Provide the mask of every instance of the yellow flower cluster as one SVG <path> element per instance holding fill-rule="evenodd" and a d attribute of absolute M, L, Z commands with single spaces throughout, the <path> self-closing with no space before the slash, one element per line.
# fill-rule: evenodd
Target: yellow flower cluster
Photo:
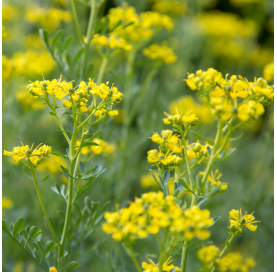
<path fill-rule="evenodd" d="M 263 77 L 266 79 L 264 80 L 271 81 L 274 79 L 274 63 L 275 62 L 271 63 L 266 66 L 265 67 L 263 71 Z"/>
<path fill-rule="evenodd" d="M 153 188 L 159 188 L 159 186 L 153 178 L 151 174 L 149 173 L 147 174 L 145 174 L 140 177 L 140 183 L 141 187 L 145 189 L 148 188 L 152 187 Z M 154 171 L 154 175 L 157 177 L 158 176 L 158 172 L 156 171 Z"/>
<path fill-rule="evenodd" d="M 212 146 L 211 146 L 206 143 L 206 145 L 202 145 L 197 139 L 197 142 L 191 144 L 187 144 L 187 152 L 189 161 L 191 161 L 193 159 L 197 159 L 208 158 L 209 156 L 209 154 L 207 148 L 208 147 L 212 149 Z"/>
<path fill-rule="evenodd" d="M 44 109 L 45 107 L 46 106 L 42 104 L 38 102 L 40 101 L 35 100 L 35 98 L 29 95 L 26 91 L 23 91 L 16 94 L 16 98 L 17 98 L 19 102 L 25 110 L 27 110 L 31 108 L 34 109 Z"/>
<path fill-rule="evenodd" d="M 20 76 L 32 77 L 43 74 L 51 72 L 54 68 L 55 64 L 47 52 L 38 52 L 31 50 L 23 52 L 18 52 L 13 55 L 11 59 L 6 56 L 2 55 L 3 71 L 3 78 L 8 80 L 15 76 L 22 77 Z"/>
<path fill-rule="evenodd" d="M 93 142 L 94 142 L 98 144 L 98 146 L 94 146 L 87 147 L 87 146 L 82 148 L 81 154 L 85 155 L 89 153 L 89 152 L 93 152 L 96 155 L 105 154 L 103 155 L 108 155 L 114 152 L 115 148 L 116 147 L 112 144 L 108 143 L 101 139 L 95 138 L 94 137 Z M 79 146 L 80 142 L 78 139 L 76 142 L 76 149 L 78 149 L 77 146 Z"/>
<path fill-rule="evenodd" d="M 129 43 L 124 39 L 118 36 L 111 34 L 113 35 L 106 36 L 108 35 L 102 35 L 96 34 L 93 36 L 92 43 L 99 47 L 106 46 L 104 47 L 108 47 L 111 49 L 122 49 L 126 51 L 130 51 L 132 49 L 132 45 Z"/>
<path fill-rule="evenodd" d="M 148 259 L 150 263 L 151 264 L 149 264 L 145 262 L 142 263 L 143 272 L 159 272 L 159 264 L 155 264 L 151 259 Z M 171 256 L 170 256 L 162 266 L 162 271 L 173 271 L 173 269 L 175 269 L 174 272 L 181 272 L 180 268 L 170 263 L 174 260 L 170 260 Z"/>
<path fill-rule="evenodd" d="M 202 263 L 206 267 L 210 269 L 214 266 L 218 267 L 219 271 L 224 272 L 228 270 L 233 271 L 237 271 L 238 269 L 242 272 L 249 272 L 249 268 L 253 268 L 256 264 L 255 262 L 252 258 L 248 258 L 243 261 L 243 259 L 240 253 L 239 252 L 229 253 L 225 256 L 221 258 L 220 259 L 219 252 L 219 248 L 218 248 L 214 245 L 210 245 L 202 248 L 197 252 L 197 256 Z"/>
<path fill-rule="evenodd" d="M 2 197 L 2 207 L 3 211 L 5 209 L 10 209 L 12 208 L 14 204 L 12 200 L 6 197 Z"/>
<path fill-rule="evenodd" d="M 158 60 L 163 62 L 167 64 L 176 62 L 177 58 L 172 49 L 168 47 L 164 42 L 161 46 L 157 44 L 150 45 L 149 47 L 144 49 L 143 52 L 143 54 L 153 60 Z"/>
<path fill-rule="evenodd" d="M 176 166 L 177 166 L 181 165 L 182 161 L 182 158 L 174 154 L 168 152 L 165 154 L 162 152 L 155 149 L 151 150 L 150 149 L 147 153 L 147 157 L 148 163 L 157 165 L 161 164 L 168 167 L 172 168 L 171 170 Z"/>
<path fill-rule="evenodd" d="M 209 11 L 200 15 L 196 23 L 203 32 L 210 37 L 210 45 L 213 56 L 218 57 L 223 57 L 227 58 L 231 60 L 240 60 L 244 55 L 249 53 L 249 50 L 246 45 L 251 42 L 253 38 L 257 36 L 257 27 L 253 21 L 242 19 L 238 16 L 233 13 L 225 13 L 217 11 Z"/>
<path fill-rule="evenodd" d="M 2 28 L 2 40 L 4 40 L 9 36 L 7 32 L 5 27 L 3 25 Z"/>
<path fill-rule="evenodd" d="M 187 112 L 184 114 L 179 114 L 176 108 L 176 113 L 175 115 L 171 115 L 165 112 L 163 113 L 168 117 L 164 119 L 163 120 L 166 125 L 174 124 L 173 125 L 195 126 L 198 124 L 199 120 L 196 116 L 196 115 L 191 113 L 191 110 Z"/>
<path fill-rule="evenodd" d="M 229 119 L 233 116 L 237 116 L 243 122 L 257 119 L 261 115 L 264 113 L 264 109 L 263 104 L 268 104 L 273 100 L 274 94 L 273 86 L 269 86 L 263 78 L 254 79 L 254 82 L 249 82 L 247 79 L 240 76 L 232 75 L 229 80 L 227 75 L 223 78 L 222 74 L 210 67 L 207 71 L 198 70 L 195 74 L 189 74 L 187 79 L 185 81 L 191 90 L 197 90 L 204 94 L 208 101 L 212 109 L 212 113 L 219 116 L 223 120 L 225 121 Z M 237 105 L 238 98 L 242 98 L 243 100 L 241 104 Z"/>
<path fill-rule="evenodd" d="M 58 172 L 62 172 L 62 170 L 60 166 L 61 165 L 65 167 L 67 167 L 67 163 L 66 160 L 60 157 L 50 154 L 50 159 L 48 160 L 43 161 L 38 165 L 37 170 L 44 172 L 48 172 L 54 174 Z"/>
<path fill-rule="evenodd" d="M 128 41 L 131 41 L 136 43 L 143 39 L 147 39 L 153 36 L 155 29 L 164 28 L 169 30 L 173 28 L 173 23 L 171 19 L 166 15 L 161 14 L 157 12 L 150 12 L 150 11 L 139 14 L 137 14 L 134 7 L 130 7 L 124 2 L 121 7 L 117 7 L 109 10 L 108 17 L 110 21 L 110 25 L 109 28 L 112 29 L 117 25 L 119 21 L 122 21 L 123 26 L 130 23 L 130 25 L 125 28 L 119 27 L 113 32 L 117 35 L 123 38 Z"/>
<path fill-rule="evenodd" d="M 207 179 L 209 180 L 211 187 L 218 187 L 222 190 L 226 190 L 228 186 L 228 184 L 223 184 L 218 180 L 220 179 L 222 175 L 219 171 L 218 169 L 213 173 L 212 171 L 210 176 L 210 174 L 209 174 Z M 204 176 L 205 172 L 199 172 L 199 176 L 202 178 Z"/>
<path fill-rule="evenodd" d="M 208 210 L 202 210 L 197 206 L 193 206 L 190 208 L 183 211 L 176 203 L 173 196 L 166 196 L 164 199 L 164 194 L 161 192 L 150 192 L 144 194 L 131 203 L 128 208 L 123 208 L 115 212 L 106 212 L 104 216 L 107 222 L 102 227 L 103 231 L 108 234 L 112 234 L 112 238 L 117 241 L 127 240 L 131 241 L 139 238 L 142 239 L 146 238 L 150 234 L 157 234 L 162 229 L 168 230 L 172 234 L 176 236 L 176 239 L 185 240 L 189 240 L 195 237 L 199 239 L 208 239 L 211 233 L 205 229 L 214 222 L 213 221 Z"/>
<path fill-rule="evenodd" d="M 193 109 L 193 111 L 201 123 L 209 124 L 213 122 L 214 118 L 212 114 L 208 105 L 203 103 L 202 100 L 198 102 L 194 100 L 192 96 L 183 96 L 185 97 L 181 97 L 174 101 L 169 105 L 170 111 L 170 113 L 173 113 L 177 110 L 180 114 L 184 114 L 191 109 Z"/>
<path fill-rule="evenodd" d="M 14 5 L 3 3 L 2 8 L 2 23 L 11 22 L 16 21 L 14 20 L 18 19 L 19 9 Z"/>
<path fill-rule="evenodd" d="M 188 11 L 188 7 L 183 3 L 181 1 L 169 0 L 153 0 L 154 4 L 153 2 L 152 10 L 156 11 L 160 13 L 169 13 L 179 15 L 181 15 L 187 12 Z"/>
<path fill-rule="evenodd" d="M 242 232 L 243 227 L 245 227 L 252 231 L 256 231 L 257 227 L 258 226 L 252 224 L 256 223 L 261 221 L 255 221 L 254 222 L 255 218 L 253 215 L 254 211 L 252 214 L 247 214 L 247 211 L 242 217 L 241 208 L 240 211 L 234 209 L 229 212 L 230 220 L 230 230 L 235 233 L 239 233 L 238 234 Z"/>
<path fill-rule="evenodd" d="M 54 98 L 61 99 L 66 96 L 70 96 L 77 104 L 81 112 L 86 112 L 91 113 L 93 108 L 87 106 L 88 101 L 91 95 L 95 98 L 95 102 L 99 98 L 107 102 L 112 103 L 117 103 L 121 102 L 123 95 L 115 86 L 109 87 L 108 81 L 106 84 L 102 83 L 99 86 L 90 79 L 88 83 L 82 81 L 77 87 L 73 88 L 73 82 L 62 81 L 60 77 L 59 81 L 55 79 L 51 81 L 47 80 L 33 82 L 27 86 L 27 89 L 32 96 L 37 97 L 45 98 L 45 96 L 49 94 Z M 119 112 L 116 110 L 112 110 L 112 106 L 109 110 L 102 107 L 102 108 L 97 110 L 94 114 L 98 117 L 103 114 L 105 115 L 116 116 Z M 67 100 L 63 100 L 62 102 L 65 107 L 72 108 L 72 102 Z"/>
<path fill-rule="evenodd" d="M 40 144 L 36 149 L 33 150 L 29 148 L 29 145 L 25 145 L 25 147 L 22 142 L 22 146 L 14 147 L 13 146 L 13 151 L 11 152 L 4 150 L 4 155 L 7 156 L 12 156 L 15 162 L 20 162 L 24 159 L 28 159 L 35 165 L 37 165 L 41 158 L 42 159 L 44 157 L 49 155 L 52 150 L 52 147 L 45 145 L 44 145 L 39 148 Z"/>
<path fill-rule="evenodd" d="M 31 22 L 29 23 L 34 23 L 38 24 L 39 27 L 45 28 L 51 30 L 57 29 L 61 24 L 63 22 L 69 23 L 72 19 L 72 17 L 69 12 L 54 8 L 47 9 L 43 8 L 35 7 L 32 6 L 27 12 L 26 17 L 26 21 Z"/>

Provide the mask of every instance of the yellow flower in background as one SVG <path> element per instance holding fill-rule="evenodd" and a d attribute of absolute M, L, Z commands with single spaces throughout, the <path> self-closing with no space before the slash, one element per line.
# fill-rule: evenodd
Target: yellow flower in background
<path fill-rule="evenodd" d="M 237 113 L 238 118 L 242 121 L 247 121 L 252 119 L 256 119 L 260 116 L 264 114 L 264 109 L 263 105 L 254 101 L 250 101 L 245 104 L 242 104 L 242 105 L 238 107 L 238 115 Z"/>
<path fill-rule="evenodd" d="M 24 270 L 24 266 L 23 262 L 21 262 L 17 264 L 13 267 L 12 272 L 23 272 Z"/>
<path fill-rule="evenodd" d="M 219 254 L 219 248 L 214 245 L 210 245 L 208 246 L 202 247 L 199 251 L 198 249 L 197 255 L 198 259 L 203 263 L 207 264 L 215 260 L 215 259 Z"/>
<path fill-rule="evenodd" d="M 247 258 L 242 264 L 240 268 L 240 271 L 243 272 L 249 272 L 249 268 L 255 267 L 256 266 L 256 262 L 251 258 Z"/>
<path fill-rule="evenodd" d="M 5 27 L 3 25 L 2 28 L 2 40 L 8 39 L 6 38 L 9 36 L 7 32 Z"/>
<path fill-rule="evenodd" d="M 19 16 L 18 16 L 20 11 L 16 6 L 11 4 L 3 3 L 2 8 L 2 23 L 11 22 L 13 22 L 19 18 Z"/>
<path fill-rule="evenodd" d="M 97 155 L 102 154 L 106 156 L 114 152 L 116 147 L 114 146 L 116 145 L 107 142 L 101 139 L 95 138 L 94 137 L 93 142 L 94 142 L 98 144 L 98 146 L 91 146 L 91 151 L 95 154 Z"/>
<path fill-rule="evenodd" d="M 167 0 L 151 0 L 154 2 L 152 8 L 152 10 L 156 11 L 160 13 L 170 13 L 178 15 L 181 15 L 187 12 L 188 11 L 188 7 L 181 1 Z"/>
<path fill-rule="evenodd" d="M 209 174 L 207 179 L 211 182 L 210 183 L 211 187 L 216 186 L 216 187 L 219 186 L 221 190 L 226 190 L 228 186 L 229 185 L 225 183 L 223 184 L 218 180 L 220 179 L 222 175 L 218 170 L 219 169 L 215 170 L 215 172 L 211 172 L 211 174 Z M 203 177 L 205 172 L 199 172 L 199 176 L 202 178 Z"/>
<path fill-rule="evenodd" d="M 163 43 L 161 46 L 157 44 L 150 45 L 147 49 L 146 47 L 143 51 L 143 54 L 153 60 L 159 60 L 167 64 L 176 62 L 177 58 L 177 56 L 172 52 L 174 51 L 165 44 L 167 43 Z"/>
<path fill-rule="evenodd" d="M 126 51 L 130 51 L 132 49 L 132 45 L 129 43 L 124 39 L 118 36 L 112 34 L 108 36 L 104 35 L 95 34 L 92 39 L 91 42 L 95 45 L 101 48 L 103 46 L 108 47 L 111 49 L 122 49 Z"/>
<path fill-rule="evenodd" d="M 241 233 L 243 227 L 245 227 L 252 231 L 256 231 L 257 227 L 258 226 L 252 224 L 256 223 L 261 221 L 254 221 L 255 219 L 256 218 L 252 215 L 254 212 L 251 214 L 247 214 L 247 211 L 242 217 L 241 208 L 240 211 L 234 209 L 229 212 L 230 220 L 230 229 L 231 231 L 237 233 L 235 232 Z"/>
<path fill-rule="evenodd" d="M 268 81 L 272 81 L 274 78 L 274 63 L 275 62 L 271 63 L 264 67 L 263 74 L 264 79 Z"/>
<path fill-rule="evenodd" d="M 17 99 L 22 106 L 23 108 L 27 110 L 31 108 L 34 109 L 44 109 L 45 107 L 45 105 L 41 104 L 43 102 L 37 100 L 31 96 L 25 91 L 22 91 L 18 93 L 17 92 L 16 97 Z"/>
<path fill-rule="evenodd" d="M 140 183 L 141 187 L 145 189 L 150 188 L 159 188 L 159 186 L 150 173 L 146 174 L 145 174 L 140 177 Z M 154 174 L 157 178 L 158 176 L 158 172 L 156 171 L 154 171 Z"/>
<path fill-rule="evenodd" d="M 229 13 L 217 11 L 210 11 L 200 14 L 196 23 L 201 31 L 202 30 L 204 34 L 208 35 L 210 37 L 209 46 L 211 47 L 211 51 L 214 57 L 223 57 L 233 61 L 240 61 L 242 57 L 249 54 L 249 49 L 246 45 L 251 43 L 253 39 L 257 37 L 258 30 L 257 26 L 252 20 L 242 19 L 234 13 Z"/>
<path fill-rule="evenodd" d="M 57 269 L 54 267 L 50 267 L 49 270 L 49 272 L 57 272 Z"/>
<path fill-rule="evenodd" d="M 148 39 L 153 36 L 155 29 L 165 28 L 171 30 L 173 27 L 173 23 L 170 17 L 166 15 L 155 12 L 150 11 L 139 14 L 136 13 L 135 8 L 130 6 L 129 7 L 127 3 L 123 3 L 122 6 L 110 9 L 108 15 L 110 23 L 109 29 L 113 29 L 120 20 L 122 22 L 123 26 L 130 23 L 130 25 L 125 28 L 121 26 L 113 31 L 114 34 L 121 37 L 127 41 L 137 43 L 144 39 Z"/>
<path fill-rule="evenodd" d="M 67 167 L 67 161 L 64 159 L 60 157 L 56 156 L 52 154 L 49 155 L 50 159 L 48 160 L 44 160 L 38 165 L 37 170 L 44 172 L 48 172 L 52 174 L 54 174 L 58 172 L 62 172 L 62 170 L 60 166 L 61 165 L 65 167 Z"/>
<path fill-rule="evenodd" d="M 32 6 L 27 12 L 25 17 L 27 22 L 34 23 L 36 24 L 40 27 L 52 30 L 57 29 L 61 24 L 63 22 L 67 23 L 71 21 L 72 19 L 71 13 L 59 9 L 53 8 L 48 9 L 44 8 L 34 7 Z"/>
<path fill-rule="evenodd" d="M 19 76 L 34 77 L 38 75 L 40 76 L 43 74 L 51 72 L 54 68 L 55 64 L 54 62 L 47 52 L 39 52 L 31 50 L 23 52 L 18 52 L 13 55 L 11 59 L 3 55 L 2 57 L 3 61 L 3 79 L 9 79 L 15 76 Z"/>
<path fill-rule="evenodd" d="M 221 259 L 218 265 L 219 270 L 221 271 L 225 271 L 229 269 L 231 270 L 229 271 L 235 271 L 240 268 L 240 267 L 242 263 L 242 257 L 240 253 L 239 252 L 235 252 L 233 253 L 229 253 Z"/>
<path fill-rule="evenodd" d="M 171 114 L 175 112 L 176 108 L 180 114 L 185 114 L 188 110 L 193 109 L 193 111 L 198 118 L 201 123 L 209 124 L 213 122 L 214 118 L 211 112 L 210 107 L 206 104 L 202 103 L 202 99 L 198 101 L 194 100 L 192 96 L 185 96 L 179 98 L 171 103 L 170 103 L 169 107 L 170 111 Z M 204 98 L 203 101 L 204 103 Z"/>
<path fill-rule="evenodd" d="M 256 47 L 251 53 L 250 51 L 249 60 L 250 64 L 256 67 L 263 67 L 274 61 L 274 51 L 272 48 L 264 46 L 256 46 Z"/>
<path fill-rule="evenodd" d="M 2 207 L 3 211 L 5 209 L 10 209 L 12 208 L 14 204 L 12 200 L 6 197 L 2 197 Z"/>
<path fill-rule="evenodd" d="M 39 35 L 37 34 L 31 34 L 27 36 L 26 37 L 24 41 L 25 48 L 27 49 L 27 50 L 31 48 L 39 51 L 45 51 L 44 48 L 43 42 L 42 41 Z"/>

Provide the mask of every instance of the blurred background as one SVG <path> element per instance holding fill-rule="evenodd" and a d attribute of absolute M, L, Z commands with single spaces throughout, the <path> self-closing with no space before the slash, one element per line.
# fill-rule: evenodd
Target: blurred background
<path fill-rule="evenodd" d="M 114 204 L 119 203 L 121 207 L 126 206 L 129 201 L 145 192 L 158 189 L 149 174 L 149 165 L 146 158 L 147 151 L 156 147 L 149 138 L 152 134 L 166 128 L 162 120 L 165 112 L 172 112 L 176 106 L 185 109 L 192 109 L 201 121 L 195 131 L 208 138 L 214 137 L 215 129 L 213 118 L 204 104 L 186 85 L 182 79 L 199 69 L 205 70 L 211 67 L 223 73 L 241 75 L 252 81 L 254 77 L 264 77 L 273 85 L 273 78 L 266 66 L 274 62 L 274 33 L 273 0 L 186 0 L 180 1 L 166 0 L 130 0 L 125 2 L 135 7 L 137 13 L 148 11 L 155 11 L 166 14 L 173 19 L 174 27 L 171 31 L 161 30 L 150 39 L 145 46 L 155 43 L 160 44 L 165 41 L 173 50 L 177 57 L 176 63 L 165 64 L 158 70 L 150 84 L 146 95 L 130 126 L 127 139 L 123 144 L 122 110 L 118 104 L 119 115 L 105 124 L 100 122 L 95 129 L 103 131 L 98 137 L 102 148 L 91 150 L 82 159 L 92 165 L 101 165 L 108 170 L 98 178 L 86 194 L 94 201 L 99 201 L 103 204 L 110 199 L 109 210 L 114 210 Z M 26 90 L 29 81 L 42 80 L 42 73 L 46 79 L 59 78 L 61 72 L 44 47 L 38 35 L 38 28 L 46 28 L 52 36 L 59 29 L 64 29 L 65 33 L 77 35 L 71 12 L 70 1 L 62 0 L 49 1 L 29 0 L 23 1 L 3 0 L 2 23 L 3 48 L 2 52 L 3 82 L 2 100 L 3 118 L 2 122 L 3 150 L 10 150 L 22 142 L 30 145 L 44 143 L 63 153 L 67 147 L 65 141 L 48 109 L 30 96 Z M 250 212 L 255 211 L 255 218 L 261 221 L 255 234 L 245 229 L 243 236 L 236 238 L 230 247 L 230 251 L 240 251 L 244 257 L 253 257 L 257 264 L 253 271 L 266 272 L 273 272 L 273 141 L 274 119 L 272 103 L 258 121 L 243 127 L 234 137 L 244 134 L 239 140 L 230 142 L 230 146 L 238 149 L 232 156 L 217 166 L 223 175 L 221 181 L 229 184 L 228 189 L 225 193 L 217 195 L 203 204 L 201 208 L 208 208 L 211 212 L 211 216 L 221 216 L 220 220 L 211 228 L 212 234 L 210 240 L 222 248 L 227 237 L 228 213 L 232 208 Z M 19 217 L 24 217 L 27 225 L 36 225 L 43 230 L 43 236 L 50 238 L 36 194 L 33 183 L 23 173 L 20 166 L 16 165 L 11 158 L 4 157 L 3 162 L 3 194 L 2 199 L 3 218 L 8 222 L 14 222 Z M 120 246 L 98 228 L 83 244 L 79 254 L 82 265 L 78 271 L 132 271 L 132 264 Z M 38 168 L 39 180 L 50 173 L 50 178 L 40 185 L 44 201 L 54 225 L 60 228 L 60 215 L 56 211 L 65 210 L 65 202 L 49 188 L 55 184 L 65 184 L 66 182 L 59 165 L 67 166 L 64 160 L 51 155 L 51 159 L 46 160 Z M 3 238 L 3 271 L 8 272 L 40 271 L 39 267 L 4 233 Z M 143 47 L 135 57 L 134 72 L 131 82 L 131 92 L 133 101 L 140 91 L 152 64 L 142 54 Z M 124 93 L 124 71 L 127 57 L 123 54 L 118 54 L 103 77 L 103 81 L 113 83 Z M 153 242 L 149 247 L 149 238 L 136 242 L 135 249 L 142 263 L 145 253 L 157 254 L 158 250 Z M 90 9 L 84 4 L 86 0 L 75 1 L 80 20 L 82 34 L 85 35 Z M 88 60 L 93 66 L 93 78 L 97 78 L 101 60 L 100 54 L 95 49 Z M 107 0 L 101 11 L 101 16 L 107 15 L 110 9 L 121 5 L 123 1 Z M 188 271 L 195 271 L 196 263 L 196 248 L 189 253 Z M 74 55 L 79 45 L 76 38 L 68 53 Z M 70 119 L 62 119 L 66 130 L 70 128 Z M 197 140 L 191 136 L 191 141 Z M 71 80 L 75 79 L 73 73 Z M 175 261 L 180 262 L 176 256 Z"/>

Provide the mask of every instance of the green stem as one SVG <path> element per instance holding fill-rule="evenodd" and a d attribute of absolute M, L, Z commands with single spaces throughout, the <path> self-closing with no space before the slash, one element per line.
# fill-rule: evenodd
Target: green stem
<path fill-rule="evenodd" d="M 137 112 L 147 91 L 152 80 L 157 70 L 157 68 L 153 68 L 148 74 L 144 82 L 142 87 L 142 91 L 139 94 L 135 101 L 134 105 L 133 105 L 129 115 L 129 123 L 131 123 Z"/>
<path fill-rule="evenodd" d="M 34 168 L 30 167 L 30 168 L 33 178 L 36 190 L 39 200 L 40 204 L 44 214 L 46 220 L 49 228 L 56 243 L 59 243 L 59 240 L 56 234 L 50 221 L 44 204 L 37 181 Z"/>
<path fill-rule="evenodd" d="M 185 272 L 186 270 L 187 257 L 188 253 L 188 244 L 187 240 L 184 244 L 184 246 L 182 248 L 182 252 L 181 267 L 181 272 Z"/>
<path fill-rule="evenodd" d="M 97 80 L 97 83 L 95 84 L 100 85 L 101 82 L 105 71 L 106 65 L 107 67 L 108 59 L 105 57 L 104 57 L 101 64 Z"/>
<path fill-rule="evenodd" d="M 184 152 L 185 158 L 187 169 L 189 175 L 190 187 L 192 191 L 193 189 L 194 180 L 192 175 L 191 168 L 189 161 L 189 159 L 187 153 L 186 140 L 185 142 L 186 138 L 186 135 L 189 129 L 187 129 L 184 135 L 181 127 L 182 143 L 184 148 Z M 192 206 L 194 205 L 197 200 L 195 197 L 194 193 L 192 196 L 191 205 Z"/>
<path fill-rule="evenodd" d="M 75 0 L 71 0 L 71 4 L 73 16 L 77 31 L 79 39 L 80 39 L 81 44 L 83 44 L 83 40 L 80 27 L 79 21 L 75 5 Z"/>
<path fill-rule="evenodd" d="M 204 156 L 203 158 L 196 162 L 194 162 L 196 163 L 189 168 L 192 169 L 193 169 L 202 162 L 205 158 Z M 188 170 L 184 171 L 184 172 L 180 174 L 180 178 L 181 177 L 185 176 L 188 172 Z"/>
<path fill-rule="evenodd" d="M 205 183 L 210 172 L 214 162 L 216 158 L 216 154 L 218 146 L 221 140 L 222 134 L 223 134 L 222 127 L 223 125 L 220 119 L 218 119 L 218 127 L 214 145 L 212 151 L 206 168 L 205 171 L 204 175 L 201 181 L 201 183 L 202 187 Z"/>
<path fill-rule="evenodd" d="M 227 249 L 230 245 L 230 244 L 233 240 L 235 238 L 236 234 L 232 234 L 232 235 L 228 237 L 227 241 L 225 242 L 225 246 L 223 250 L 222 250 L 220 254 L 220 258 L 223 256 Z M 214 272 L 216 268 L 214 265 L 211 271 L 212 272 Z"/>
<path fill-rule="evenodd" d="M 127 245 L 125 242 L 127 248 L 129 249 L 129 254 L 132 259 L 134 264 L 135 264 L 136 267 L 138 272 L 143 272 L 139 264 L 137 259 L 136 258 L 134 254 L 134 252 L 131 245 Z"/>
<path fill-rule="evenodd" d="M 61 242 L 60 241 L 61 246 L 61 250 L 59 251 L 59 255 L 58 259 L 60 260 L 60 259 L 63 255 L 64 248 L 66 239 L 67 233 L 69 227 L 71 214 L 71 210 L 73 193 L 73 185 L 74 179 L 70 177 L 69 180 L 68 195 L 67 204 L 65 221 L 62 235 Z M 69 173 L 72 177 L 74 175 L 73 173 L 74 161 L 73 161 L 75 149 L 76 136 L 77 136 L 75 131 L 74 130 L 72 137 L 70 145 L 70 149 L 69 168 Z"/>
<path fill-rule="evenodd" d="M 90 43 L 93 26 L 94 21 L 96 13 L 96 0 L 91 0 L 91 8 L 89 20 L 86 37 L 85 44 L 85 49 L 83 57 L 82 74 L 82 79 L 84 79 L 86 70 L 88 55 L 89 55 Z"/>

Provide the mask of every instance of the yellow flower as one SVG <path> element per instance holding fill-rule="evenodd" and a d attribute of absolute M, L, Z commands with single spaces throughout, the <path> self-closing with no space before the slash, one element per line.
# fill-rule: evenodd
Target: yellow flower
<path fill-rule="evenodd" d="M 261 221 L 254 221 L 255 219 L 256 218 L 252 215 L 254 212 L 251 214 L 247 214 L 247 212 L 242 216 L 241 210 L 239 211 L 234 209 L 229 212 L 230 220 L 230 229 L 232 232 L 239 233 L 241 232 L 243 227 L 245 227 L 252 231 L 256 231 L 257 227 L 258 226 L 252 224 L 256 223 Z"/>
<path fill-rule="evenodd" d="M 140 183 L 141 187 L 145 189 L 150 187 L 155 188 L 159 188 L 159 186 L 153 178 L 151 174 L 149 172 L 148 174 L 142 175 L 140 178 Z M 157 177 L 158 175 L 157 171 L 154 171 L 155 176 Z"/>
<path fill-rule="evenodd" d="M 143 54 L 153 60 L 159 60 L 167 64 L 176 62 L 177 58 L 178 57 L 174 54 L 172 49 L 168 47 L 167 46 L 164 42 L 162 45 L 162 46 L 155 44 L 151 45 L 143 50 Z"/>
<path fill-rule="evenodd" d="M 63 100 L 62 103 L 64 107 L 71 108 L 72 106 L 72 102 L 71 102 L 67 100 Z"/>
<path fill-rule="evenodd" d="M 112 110 L 114 111 L 110 111 L 109 110 L 108 115 L 113 117 L 118 115 L 118 110 Z"/>
<path fill-rule="evenodd" d="M 46 156 L 51 152 L 52 148 L 53 147 L 51 147 L 44 145 L 38 149 L 37 150 L 38 146 L 35 150 L 30 149 L 28 145 L 24 146 L 22 142 L 22 146 L 17 147 L 13 147 L 13 151 L 12 152 L 6 151 L 4 149 L 4 155 L 7 156 L 12 156 L 14 160 L 14 161 L 19 162 L 24 159 L 28 159 L 35 165 L 37 165 L 39 161 L 42 157 Z"/>
<path fill-rule="evenodd" d="M 159 264 L 155 264 L 152 260 L 147 258 L 150 263 L 151 264 L 149 264 L 145 262 L 142 263 L 143 272 L 158 272 L 159 270 Z M 162 271 L 170 271 L 175 268 L 174 272 L 181 272 L 180 268 L 171 264 L 170 263 L 174 260 L 170 260 L 171 256 L 170 256 L 162 266 Z"/>
<path fill-rule="evenodd" d="M 219 248 L 218 248 L 214 245 L 211 245 L 203 247 L 197 252 L 197 256 L 202 263 L 208 264 L 214 261 L 215 259 L 219 254 Z"/>
<path fill-rule="evenodd" d="M 181 1 L 163 0 L 154 0 L 155 3 L 153 4 L 152 9 L 153 10 L 162 13 L 171 13 L 179 15 L 181 15 L 187 12 L 188 8 L 184 3 L 181 3 Z"/>
<path fill-rule="evenodd" d="M 263 74 L 263 78 L 264 76 L 265 80 L 270 81 L 274 79 L 274 62 L 271 63 L 264 67 Z"/>
<path fill-rule="evenodd" d="M 239 106 L 237 116 L 240 120 L 245 122 L 246 121 L 254 119 L 254 120 L 256 119 L 264 113 L 264 109 L 263 105 L 259 103 L 252 100 L 246 103 Z"/>
<path fill-rule="evenodd" d="M 57 269 L 54 267 L 50 267 L 49 270 L 49 272 L 57 272 Z"/>
<path fill-rule="evenodd" d="M 3 209 L 8 209 L 12 208 L 14 204 L 12 200 L 8 198 L 4 197 L 2 197 L 2 209 L 5 210 Z"/>

